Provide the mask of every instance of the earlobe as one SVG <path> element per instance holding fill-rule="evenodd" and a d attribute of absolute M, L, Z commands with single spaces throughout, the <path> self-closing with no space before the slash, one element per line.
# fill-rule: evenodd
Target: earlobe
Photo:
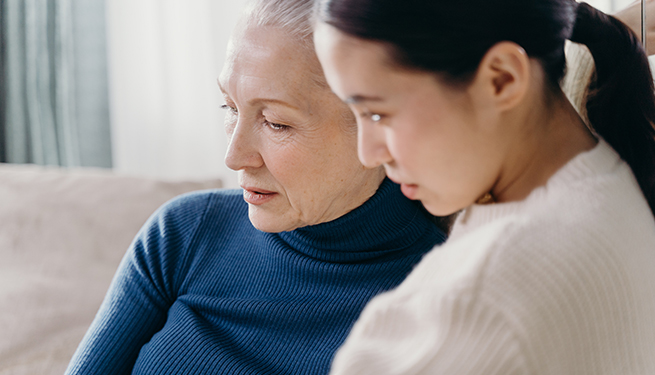
<path fill-rule="evenodd" d="M 530 84 L 531 68 L 529 57 L 523 48 L 516 44 L 511 42 L 500 42 L 489 49 L 481 61 L 478 72 L 479 78 L 483 80 L 482 83 L 486 85 L 491 99 L 499 110 L 507 110 L 513 108 L 523 100 Z"/>

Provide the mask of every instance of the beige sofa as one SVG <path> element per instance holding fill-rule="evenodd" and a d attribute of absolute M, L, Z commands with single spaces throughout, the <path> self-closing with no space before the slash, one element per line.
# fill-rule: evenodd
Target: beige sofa
<path fill-rule="evenodd" d="M 167 182 L 119 175 L 108 171 L 88 169 L 67 170 L 54 168 L 0 164 L 0 375 L 63 374 L 69 360 L 96 313 L 118 264 L 134 236 L 145 221 L 160 205 L 179 194 L 195 190 L 221 187 L 220 180 L 193 182 Z"/>

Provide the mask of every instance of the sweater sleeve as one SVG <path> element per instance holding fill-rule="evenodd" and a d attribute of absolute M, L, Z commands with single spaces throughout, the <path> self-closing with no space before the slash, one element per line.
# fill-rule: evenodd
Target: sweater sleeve
<path fill-rule="evenodd" d="M 519 341 L 505 317 L 491 305 L 486 304 L 479 300 L 472 301 L 471 296 L 461 295 L 456 297 L 452 296 L 436 301 L 434 295 L 429 293 L 417 293 L 392 300 L 378 299 L 368 306 L 360 321 L 334 359 L 330 374 L 335 375 L 357 374 L 362 375 L 420 374 L 449 375 L 520 375 L 529 373 Z"/>
<path fill-rule="evenodd" d="M 449 374 L 466 375 L 520 375 L 529 373 L 521 349 L 520 344 L 504 317 L 483 304 L 477 303 L 471 307 L 469 297 L 447 299 L 436 303 L 442 307 L 428 309 L 432 315 L 431 319 L 421 316 L 425 309 L 425 305 L 435 301 L 432 295 L 417 293 L 408 298 L 395 299 L 391 304 L 385 303 L 385 307 L 370 305 L 376 311 L 362 316 L 363 324 L 357 325 L 334 359 L 330 374 L 335 375 L 356 374 L 360 375 L 423 374 L 445 375 Z"/>
<path fill-rule="evenodd" d="M 174 301 L 183 276 L 189 246 L 207 208 L 209 198 L 209 194 L 192 193 L 174 199 L 155 212 L 140 231 L 125 255 L 113 279 L 107 294 L 93 322 L 88 330 L 69 364 L 66 374 L 130 374 L 142 346 L 150 340 L 153 335 L 161 329 L 166 321 L 168 310 Z"/>

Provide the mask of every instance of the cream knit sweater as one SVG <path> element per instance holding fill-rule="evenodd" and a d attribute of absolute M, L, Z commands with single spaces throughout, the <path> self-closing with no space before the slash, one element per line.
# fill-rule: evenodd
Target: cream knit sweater
<path fill-rule="evenodd" d="M 655 375 L 655 221 L 630 169 L 607 143 L 601 140 L 593 150 L 578 155 L 554 175 L 545 186 L 537 189 L 524 201 L 471 207 L 461 214 L 447 243 L 430 252 L 398 288 L 375 298 L 366 308 L 333 362 L 331 374 L 430 374 L 459 375 L 464 374 Z"/>

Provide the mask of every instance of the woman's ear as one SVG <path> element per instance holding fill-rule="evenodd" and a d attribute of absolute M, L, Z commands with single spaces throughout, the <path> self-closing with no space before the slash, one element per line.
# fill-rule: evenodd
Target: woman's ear
<path fill-rule="evenodd" d="M 531 65 L 529 57 L 523 48 L 513 42 L 500 42 L 489 49 L 483 58 L 476 73 L 472 87 L 478 92 L 474 94 L 500 112 L 510 110 L 519 104 L 525 97 L 530 86 L 531 74 Z"/>

